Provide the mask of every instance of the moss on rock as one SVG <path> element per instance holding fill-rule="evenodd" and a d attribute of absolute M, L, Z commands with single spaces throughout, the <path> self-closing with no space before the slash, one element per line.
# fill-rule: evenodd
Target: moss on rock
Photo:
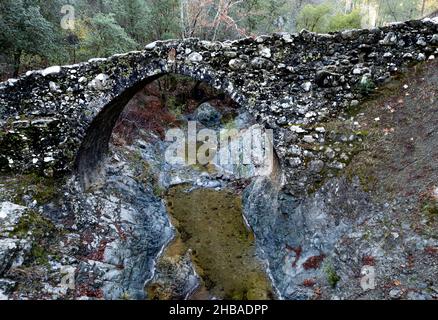
<path fill-rule="evenodd" d="M 49 261 L 49 256 L 53 252 L 52 248 L 56 243 L 56 239 L 60 234 L 60 232 L 50 220 L 44 217 L 39 213 L 33 210 L 28 210 L 20 219 L 14 230 L 9 233 L 11 237 L 22 239 L 31 239 L 31 248 L 25 262 L 26 265 L 47 265 Z"/>

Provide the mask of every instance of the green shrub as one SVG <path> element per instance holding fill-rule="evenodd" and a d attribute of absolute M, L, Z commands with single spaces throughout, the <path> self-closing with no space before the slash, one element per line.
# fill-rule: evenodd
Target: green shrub
<path fill-rule="evenodd" d="M 328 282 L 332 288 L 335 288 L 337 284 L 340 280 L 340 276 L 337 273 L 332 264 L 331 265 L 330 263 L 326 265 L 324 269 L 326 276 L 326 278 Z"/>
<path fill-rule="evenodd" d="M 376 86 L 374 82 L 370 79 L 364 76 L 358 84 L 358 89 L 360 93 L 364 95 L 368 95 L 372 93 L 376 88 Z"/>
<path fill-rule="evenodd" d="M 307 4 L 309 5 L 305 5 L 297 17 L 297 29 L 305 29 L 314 32 L 325 32 L 327 28 L 328 17 L 332 10 L 330 6 L 325 4 L 317 5 L 313 5 Z"/>
<path fill-rule="evenodd" d="M 330 17 L 328 25 L 328 30 L 329 32 L 333 32 L 350 29 L 357 29 L 361 28 L 361 19 L 360 10 L 355 10 L 350 13 L 346 14 L 338 13 L 331 17 Z"/>

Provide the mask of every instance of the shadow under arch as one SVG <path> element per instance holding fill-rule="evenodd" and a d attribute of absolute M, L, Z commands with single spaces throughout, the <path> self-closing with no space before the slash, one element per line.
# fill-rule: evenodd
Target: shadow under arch
<path fill-rule="evenodd" d="M 90 123 L 85 131 L 85 135 L 76 156 L 74 163 L 74 173 L 79 180 L 83 190 L 87 190 L 98 183 L 103 177 L 103 168 L 102 163 L 107 152 L 108 152 L 110 139 L 115 125 L 119 117 L 128 103 L 141 88 L 154 81 L 166 75 L 174 74 L 188 77 L 194 80 L 202 82 L 225 94 L 241 107 L 250 109 L 249 99 L 243 95 L 236 89 L 235 84 L 226 79 L 210 69 L 205 67 L 197 68 L 195 66 L 179 65 L 175 65 L 168 68 L 161 68 L 161 71 L 132 80 L 130 85 L 120 83 L 116 83 L 114 87 L 118 89 L 118 94 L 108 101 L 104 99 L 97 108 L 99 110 Z"/>

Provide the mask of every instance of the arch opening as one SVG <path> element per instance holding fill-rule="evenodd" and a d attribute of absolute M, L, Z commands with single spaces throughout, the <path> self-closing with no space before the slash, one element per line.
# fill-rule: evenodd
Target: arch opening
<path fill-rule="evenodd" d="M 108 148 L 112 132 L 117 120 L 125 107 L 138 91 L 142 87 L 146 84 L 153 81 L 162 75 L 148 78 L 125 90 L 118 96 L 105 106 L 102 109 L 93 120 L 89 126 L 77 155 L 74 166 L 75 172 L 79 179 L 84 190 L 88 189 L 97 182 L 102 175 L 102 170 L 101 165 Z"/>
<path fill-rule="evenodd" d="M 247 99 L 239 92 L 235 88 L 231 82 L 217 75 L 209 69 L 195 69 L 189 66 L 181 65 L 173 67 L 171 72 L 165 72 L 155 73 L 135 81 L 133 85 L 125 89 L 120 90 L 121 92 L 103 106 L 90 123 L 87 129 L 81 145 L 77 153 L 74 163 L 74 173 L 80 180 L 83 190 L 87 190 L 93 186 L 99 184 L 102 176 L 102 162 L 107 152 L 112 133 L 117 121 L 125 108 L 138 92 L 147 85 L 161 78 L 173 75 L 181 77 L 186 77 L 198 83 L 207 85 L 228 98 L 234 103 L 245 108 Z M 124 84 L 114 86 L 124 88 Z M 167 70 L 162 68 L 162 71 Z"/>
<path fill-rule="evenodd" d="M 157 195 L 168 203 L 168 212 L 173 221 L 177 219 L 175 239 L 157 260 L 156 275 L 147 285 L 148 296 L 162 298 L 164 293 L 155 288 L 163 280 L 160 270 L 167 267 L 174 268 L 180 264 L 166 265 L 168 258 L 186 263 L 187 268 L 194 268 L 199 273 L 203 272 L 200 288 L 193 297 L 207 295 L 231 298 L 273 298 L 272 287 L 263 265 L 257 258 L 254 236 L 243 215 L 241 194 L 232 189 L 231 183 L 226 182 L 220 191 L 211 189 L 211 186 L 201 186 L 197 192 L 186 196 L 187 183 L 166 185 L 166 193 Z M 202 128 L 210 127 L 218 131 L 238 122 L 243 122 L 242 126 L 249 126 L 257 124 L 247 111 L 231 97 L 222 91 L 211 87 L 207 82 L 181 75 L 168 73 L 148 78 L 125 91 L 102 109 L 94 119 L 89 128 L 76 162 L 76 170 L 86 190 L 93 192 L 95 186 L 99 189 L 99 182 L 105 182 L 108 176 L 105 171 L 107 164 L 106 157 L 115 150 L 119 156 L 128 147 L 132 153 L 139 145 L 135 143 L 147 141 L 148 149 L 152 144 L 166 146 L 164 135 L 166 130 L 173 127 L 184 127 L 189 120 L 199 121 Z M 215 238 L 215 243 L 208 243 L 205 230 L 189 227 L 195 224 L 200 226 L 217 225 L 217 230 L 210 231 Z M 191 172 L 192 176 L 211 173 L 208 166 L 200 167 L 196 165 L 182 172 Z M 210 105 L 211 115 L 202 118 L 199 111 L 203 105 Z M 228 248 L 220 251 L 212 260 L 209 255 L 211 248 Z M 150 192 L 148 188 L 158 182 L 150 180 L 150 175 L 146 173 L 148 179 L 145 190 L 139 192 Z M 187 214 L 183 207 L 193 211 L 193 221 L 181 218 Z M 185 260 L 189 249 L 196 251 L 194 260 Z M 150 170 L 154 175 L 158 172 L 147 163 L 145 171 Z M 136 163 L 149 161 L 143 155 Z M 241 276 L 237 280 L 233 275 L 240 272 Z M 185 274 L 176 270 L 174 276 Z M 213 276 L 219 270 L 229 270 Z M 206 243 L 206 246 L 195 247 L 200 243 Z M 234 252 L 236 257 L 230 257 L 229 252 Z M 188 241 L 187 234 L 195 241 Z M 133 171 L 136 177 L 137 168 Z M 140 164 L 139 170 L 144 170 Z"/>

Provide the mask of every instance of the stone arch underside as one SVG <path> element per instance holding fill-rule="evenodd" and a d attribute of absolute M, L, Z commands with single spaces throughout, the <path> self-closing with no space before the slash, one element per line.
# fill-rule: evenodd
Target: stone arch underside
<path fill-rule="evenodd" d="M 303 32 L 299 34 L 277 34 L 220 43 L 188 39 L 152 43 L 142 51 L 113 56 L 107 59 L 94 59 L 78 65 L 48 68 L 44 70 L 30 72 L 18 79 L 12 79 L 0 84 L 0 172 L 15 172 L 37 171 L 53 175 L 62 175 L 75 169 L 85 174 L 96 168 L 107 146 L 112 126 L 126 103 L 142 85 L 168 73 L 182 74 L 203 81 L 227 94 L 240 105 L 248 109 L 261 124 L 274 129 L 274 145 L 287 174 L 288 182 L 299 181 L 300 173 L 307 170 L 307 164 L 290 152 L 289 145 L 318 141 L 320 134 L 315 128 L 332 116 L 366 99 L 369 90 L 384 83 L 407 66 L 430 59 L 438 53 L 438 25 L 432 21 L 411 21 L 371 30 L 354 30 L 326 35 Z"/>
<path fill-rule="evenodd" d="M 107 98 L 100 102 L 104 106 L 97 109 L 100 110 L 87 127 L 85 134 L 80 147 L 76 155 L 73 170 L 81 180 L 83 186 L 86 189 L 101 177 L 100 165 L 108 149 L 109 143 L 113 129 L 120 115 L 130 100 L 147 84 L 154 81 L 167 74 L 175 74 L 187 76 L 194 80 L 201 81 L 220 90 L 224 90 L 236 103 L 245 103 L 246 99 L 240 94 L 234 90 L 234 86 L 229 81 L 219 81 L 214 72 L 206 69 L 198 70 L 185 65 L 169 68 L 164 68 L 159 71 L 155 70 L 149 75 L 137 79 L 130 87 L 120 86 L 122 92 L 113 98 Z"/>

